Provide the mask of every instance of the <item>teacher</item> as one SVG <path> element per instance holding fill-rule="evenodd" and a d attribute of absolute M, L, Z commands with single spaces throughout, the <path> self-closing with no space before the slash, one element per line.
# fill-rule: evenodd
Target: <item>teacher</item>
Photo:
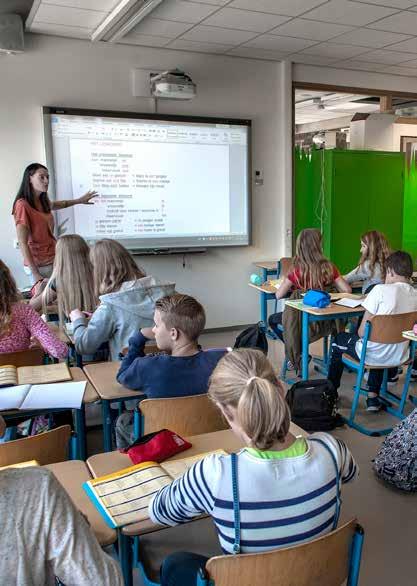
<path fill-rule="evenodd" d="M 54 234 L 54 218 L 51 212 L 80 204 L 93 204 L 90 200 L 98 195 L 96 191 L 89 191 L 80 198 L 71 200 L 50 201 L 47 193 L 49 182 L 49 175 L 46 167 L 38 163 L 32 163 L 26 167 L 21 184 L 13 204 L 12 212 L 16 226 L 17 237 L 24 261 L 24 270 L 30 277 L 33 284 L 45 278 L 49 278 L 52 273 L 56 242 Z"/>

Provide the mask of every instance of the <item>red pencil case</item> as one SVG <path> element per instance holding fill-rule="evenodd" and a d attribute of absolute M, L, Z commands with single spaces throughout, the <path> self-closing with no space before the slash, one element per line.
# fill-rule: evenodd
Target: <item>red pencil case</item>
<path fill-rule="evenodd" d="M 147 461 L 161 462 L 179 453 L 192 447 L 192 444 L 185 440 L 177 434 L 167 429 L 162 430 L 148 434 L 137 440 L 127 448 L 120 450 L 123 453 L 127 453 L 134 464 L 138 464 Z"/>

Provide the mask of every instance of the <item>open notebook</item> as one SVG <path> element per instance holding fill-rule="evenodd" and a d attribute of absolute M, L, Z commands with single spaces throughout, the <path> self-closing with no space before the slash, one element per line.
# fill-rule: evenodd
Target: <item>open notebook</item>
<path fill-rule="evenodd" d="M 71 382 L 50 384 L 32 385 L 22 385 L 0 388 L 0 410 L 10 410 L 14 409 L 25 410 L 56 408 L 79 409 L 81 406 L 87 382 L 85 380 L 80 382 Z"/>
<path fill-rule="evenodd" d="M 169 484 L 175 479 L 181 476 L 194 464 L 210 454 L 228 455 L 224 450 L 217 450 L 191 457 L 169 461 L 159 464 L 155 462 L 145 462 L 121 470 L 117 472 L 88 481 L 83 484 L 84 489 L 108 525 L 112 528 L 116 528 L 131 524 L 148 518 L 148 505 L 153 495 L 160 489 Z"/>
<path fill-rule="evenodd" d="M 36 384 L 59 382 L 73 380 L 70 371 L 66 363 L 53 364 L 33 366 L 27 366 L 17 367 L 13 365 L 0 366 L 0 387 L 17 385 Z"/>

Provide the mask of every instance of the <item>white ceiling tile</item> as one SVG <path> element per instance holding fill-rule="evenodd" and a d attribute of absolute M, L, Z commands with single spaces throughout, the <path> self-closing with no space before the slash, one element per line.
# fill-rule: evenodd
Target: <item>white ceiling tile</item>
<path fill-rule="evenodd" d="M 190 23 L 197 23 L 211 14 L 218 9 L 218 5 L 212 5 L 190 2 L 182 0 L 165 0 L 151 13 L 153 18 L 157 18 Z"/>
<path fill-rule="evenodd" d="M 157 47 L 162 47 L 170 42 L 168 38 L 164 37 L 139 34 L 132 35 L 130 33 L 126 35 L 118 42 L 122 44 L 126 44 L 146 46 Z"/>
<path fill-rule="evenodd" d="M 337 67 L 339 67 L 356 70 L 373 71 L 379 71 L 384 70 L 385 72 L 387 66 L 383 64 L 379 63 L 375 63 L 363 61 L 349 60 L 344 60 L 336 63 Z"/>
<path fill-rule="evenodd" d="M 304 15 L 305 18 L 327 22 L 332 22 L 346 25 L 363 26 L 367 24 L 390 15 L 396 12 L 397 10 L 379 6 L 354 2 L 350 0 L 330 0 L 330 1 Z"/>
<path fill-rule="evenodd" d="M 401 66 L 395 65 L 397 66 L 390 66 L 385 68 L 384 71 L 387 73 L 399 75 L 409 77 L 417 77 L 417 68 L 412 68 Z"/>
<path fill-rule="evenodd" d="M 411 59 L 413 60 L 409 60 L 401 64 L 402 67 L 408 67 L 417 68 L 417 59 Z"/>
<path fill-rule="evenodd" d="M 325 41 L 343 33 L 350 31 L 353 27 L 336 24 L 326 23 L 298 18 L 296 18 L 270 31 L 269 34 L 275 34 L 307 39 L 321 41 Z"/>
<path fill-rule="evenodd" d="M 407 35 L 403 35 L 390 32 L 380 31 L 367 28 L 359 28 L 357 29 L 342 35 L 333 40 L 333 42 L 347 44 L 378 48 L 384 47 L 407 39 Z"/>
<path fill-rule="evenodd" d="M 314 55 L 334 58 L 339 59 L 348 59 L 369 51 L 369 48 L 363 47 L 359 47 L 348 45 L 336 44 L 328 42 L 324 42 L 313 46 L 307 49 L 302 53 L 309 55 Z"/>
<path fill-rule="evenodd" d="M 36 13 L 34 22 L 38 22 L 54 24 L 62 24 L 68 26 L 90 27 L 95 28 L 102 22 L 107 15 L 107 12 L 101 12 L 81 9 L 47 4 L 41 4 Z"/>
<path fill-rule="evenodd" d="M 111 11 L 114 7 L 118 5 L 120 0 L 42 0 L 42 4 L 50 4 L 63 6 L 75 8 L 81 8 L 91 10 L 101 11 L 102 12 L 107 11 Z"/>
<path fill-rule="evenodd" d="M 265 34 L 257 37 L 249 42 L 245 43 L 245 46 L 269 50 L 285 52 L 293 52 L 298 51 L 314 44 L 314 42 L 303 39 L 300 39 L 289 37 Z"/>
<path fill-rule="evenodd" d="M 256 33 L 231 29 L 206 26 L 204 25 L 199 25 L 194 27 L 189 31 L 184 34 L 182 38 L 199 42 L 207 42 L 227 44 L 232 44 L 234 45 L 243 43 L 254 37 Z"/>
<path fill-rule="evenodd" d="M 232 48 L 233 45 L 206 43 L 196 42 L 183 39 L 177 39 L 168 44 L 166 48 L 172 48 L 172 49 L 192 51 L 208 53 L 223 53 Z"/>
<path fill-rule="evenodd" d="M 54 35 L 73 38 L 85 39 L 89 39 L 93 30 L 95 29 L 91 28 L 75 27 L 56 24 L 50 24 L 46 23 L 36 22 L 30 27 L 30 31 L 34 33 L 41 33 L 50 35 Z"/>
<path fill-rule="evenodd" d="M 386 31 L 415 35 L 417 30 L 417 12 L 404 11 L 383 19 L 370 25 L 369 28 Z"/>
<path fill-rule="evenodd" d="M 372 4 L 384 6 L 388 6 L 394 8 L 403 9 L 407 9 L 415 5 L 415 0 L 352 0 L 354 1 L 361 2 L 363 1 L 369 4 Z"/>
<path fill-rule="evenodd" d="M 241 10 L 230 8 L 223 8 L 213 15 L 208 17 L 204 22 L 205 25 L 209 25 L 244 30 L 258 32 L 265 32 L 278 25 L 288 21 L 289 17 L 251 11 Z"/>
<path fill-rule="evenodd" d="M 238 8 L 257 11 L 275 14 L 279 14 L 291 16 L 298 16 L 309 10 L 322 4 L 326 0 L 234 0 L 228 7 Z"/>
<path fill-rule="evenodd" d="M 406 41 L 397 43 L 390 46 L 389 49 L 395 51 L 401 51 L 408 52 L 417 53 L 417 37 L 413 37 Z M 384 32 L 384 34 L 388 34 L 386 33 Z"/>
<path fill-rule="evenodd" d="M 182 34 L 193 25 L 189 23 L 181 23 L 181 22 L 165 20 L 150 17 L 145 19 L 130 31 L 130 34 L 145 34 L 149 35 L 167 37 L 172 39 Z"/>
<path fill-rule="evenodd" d="M 301 53 L 297 53 L 289 56 L 288 59 L 296 63 L 299 63 L 313 65 L 319 65 L 328 66 L 333 64 L 338 60 L 334 58 L 327 57 L 308 55 Z"/>
<path fill-rule="evenodd" d="M 285 59 L 287 55 L 283 53 L 276 51 L 271 51 L 259 49 L 252 47 L 251 48 L 242 46 L 233 49 L 228 52 L 227 55 L 232 55 L 244 57 L 269 60 L 278 61 Z"/>
<path fill-rule="evenodd" d="M 411 53 L 404 53 L 396 52 L 388 50 L 377 50 L 369 52 L 365 55 L 356 57 L 359 61 L 364 60 L 370 62 L 382 63 L 389 64 L 395 64 L 407 61 L 413 59 L 414 55 Z"/>

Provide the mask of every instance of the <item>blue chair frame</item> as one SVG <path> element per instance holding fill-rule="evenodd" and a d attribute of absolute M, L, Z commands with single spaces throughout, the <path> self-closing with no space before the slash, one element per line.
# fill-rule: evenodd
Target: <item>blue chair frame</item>
<path fill-rule="evenodd" d="M 361 354 L 359 363 L 347 355 L 343 355 L 343 364 L 351 370 L 357 373 L 355 384 L 353 388 L 354 392 L 354 396 L 349 417 L 343 417 L 344 421 L 351 427 L 364 434 L 370 436 L 378 436 L 385 435 L 391 432 L 393 427 L 377 429 L 370 429 L 358 423 L 355 418 L 359 404 L 360 395 L 367 396 L 367 389 L 361 386 L 366 368 L 369 368 L 365 362 L 367 346 L 372 330 L 372 322 L 366 321 Z M 411 377 L 412 364 L 414 356 L 416 352 L 417 345 L 417 341 L 410 341 L 410 356 L 403 386 L 403 389 L 400 397 L 389 391 L 387 387 L 388 371 L 388 367 L 383 369 L 384 371 L 383 380 L 380 393 L 380 398 L 383 404 L 384 409 L 392 415 L 400 419 L 405 418 L 404 409 L 408 394 Z M 392 407 L 392 402 L 396 403 L 396 407 Z M 391 368 L 396 365 L 390 365 Z"/>
<path fill-rule="evenodd" d="M 347 580 L 347 586 L 358 586 L 361 562 L 362 551 L 364 538 L 364 529 L 357 523 L 350 547 L 349 558 L 349 568 Z M 204 570 L 197 575 L 196 586 L 215 586 L 215 581 L 210 578 L 205 570 Z M 155 586 L 153 582 L 152 586 Z"/>

